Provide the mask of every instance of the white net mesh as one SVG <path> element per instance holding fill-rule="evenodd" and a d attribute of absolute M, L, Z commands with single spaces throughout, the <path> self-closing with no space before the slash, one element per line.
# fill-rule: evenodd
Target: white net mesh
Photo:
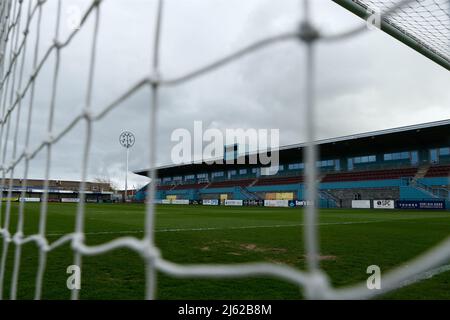
<path fill-rule="evenodd" d="M 418 0 L 408 2 L 393 14 L 384 18 L 385 21 L 390 24 L 409 37 L 415 40 L 423 46 L 450 62 L 450 5 L 448 0 Z M 399 1 L 375 0 L 352 0 L 356 3 L 374 12 L 376 11 L 385 12 L 397 4 Z"/>
<path fill-rule="evenodd" d="M 185 74 L 169 79 L 164 76 L 164 70 L 159 69 L 160 62 L 159 47 L 164 1 L 158 1 L 153 49 L 153 66 L 149 76 L 139 80 L 94 114 L 91 105 L 97 49 L 97 35 L 102 4 L 108 0 L 93 0 L 82 16 L 80 28 L 75 29 L 64 39 L 60 38 L 61 0 L 57 0 L 56 25 L 54 32 L 54 43 L 47 48 L 40 48 L 40 33 L 43 8 L 49 1 L 21 1 L 7 0 L 1 2 L 0 21 L 0 50 L 1 54 L 0 71 L 0 98 L 1 106 L 0 141 L 2 185 L 9 179 L 8 200 L 4 203 L 0 201 L 0 233 L 2 240 L 0 267 L 0 298 L 5 297 L 4 287 L 7 256 L 12 244 L 15 252 L 10 297 L 16 299 L 21 259 L 21 247 L 33 241 L 39 248 L 39 262 L 36 278 L 35 299 L 41 298 L 47 255 L 53 250 L 70 242 L 74 256 L 74 264 L 81 266 L 83 256 L 99 255 L 117 248 L 127 248 L 140 254 L 146 266 L 146 299 L 155 298 L 157 271 L 177 277 L 190 278 L 235 278 L 261 275 L 270 276 L 302 286 L 307 298 L 369 298 L 401 286 L 404 282 L 446 262 L 450 256 L 450 238 L 415 260 L 384 275 L 382 290 L 368 290 L 365 283 L 346 288 L 334 289 L 320 268 L 318 256 L 317 209 L 312 205 L 306 209 L 305 238 L 308 266 L 307 271 L 300 271 L 288 266 L 263 263 L 224 265 L 180 265 L 163 259 L 154 243 L 154 202 L 155 186 L 151 183 L 146 211 L 145 232 L 144 238 L 120 237 L 104 244 L 92 246 L 86 244 L 84 235 L 85 217 L 85 189 L 93 126 L 123 101 L 143 88 L 150 88 L 151 100 L 150 134 L 147 147 L 152 151 L 156 150 L 156 138 L 159 103 L 159 88 L 180 85 L 233 62 L 245 55 L 278 42 L 300 41 L 307 53 L 304 74 L 306 81 L 306 97 L 307 113 L 304 118 L 309 145 L 306 149 L 307 200 L 317 199 L 316 170 L 317 147 L 310 141 L 315 141 L 314 89 L 315 85 L 315 45 L 324 41 L 341 41 L 367 29 L 365 25 L 341 34 L 325 35 L 318 33 L 310 21 L 310 1 L 302 1 L 302 17 L 299 29 L 260 40 L 218 60 Z M 73 233 L 65 234 L 51 244 L 46 237 L 48 184 L 54 143 L 63 139 L 79 123 L 84 123 L 86 135 L 81 167 L 80 200 L 76 215 L 76 227 Z M 94 20 L 84 110 L 60 131 L 54 133 L 53 120 L 60 67 L 60 53 L 79 35 L 89 17 Z M 402 1 L 402 5 L 390 19 L 426 43 L 436 52 L 448 58 L 448 12 L 443 1 Z M 25 202 L 20 202 L 17 230 L 10 229 L 12 178 L 19 174 L 22 179 L 22 187 L 26 189 L 30 161 L 40 153 L 45 153 L 46 163 L 44 192 L 40 212 L 39 233 L 25 236 L 23 229 Z M 54 56 L 53 76 L 51 84 L 51 98 L 47 126 L 49 135 L 34 150 L 29 147 L 31 118 L 34 102 L 35 83 L 43 67 L 49 63 L 50 56 Z M 26 123 L 25 143 L 20 150 L 17 139 L 20 123 Z M 380 7 L 384 10 L 392 6 L 395 1 L 363 1 Z M 32 74 L 24 74 L 28 50 L 32 53 Z M 151 152 L 148 167 L 153 168 L 155 163 L 155 152 Z M 34 29 L 36 35 L 32 44 L 29 37 L 29 29 Z M 26 107 L 28 111 L 28 117 L 23 119 L 20 112 Z M 80 291 L 73 289 L 72 298 L 77 299 Z M 20 163 L 25 170 L 18 173 L 16 169 Z M 149 174 L 153 180 L 157 173 L 153 170 Z M 421 27 L 409 27 L 419 21 Z M 28 93 L 30 97 L 26 104 L 24 98 Z M 6 197 L 3 190 L 1 196 Z"/>

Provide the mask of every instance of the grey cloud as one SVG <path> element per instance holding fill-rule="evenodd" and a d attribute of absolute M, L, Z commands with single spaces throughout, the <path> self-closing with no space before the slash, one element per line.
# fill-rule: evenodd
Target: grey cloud
<path fill-rule="evenodd" d="M 318 129 L 318 138 L 323 138 L 449 118 L 450 92 L 450 79 L 447 71 L 397 41 L 378 31 L 370 31 L 351 39 L 333 44 L 319 44 L 316 49 L 316 86 Z M 304 141 L 303 129 L 305 70 L 303 45 L 296 40 L 264 49 L 212 73 L 178 87 L 162 89 L 158 123 L 158 147 L 156 151 L 158 164 L 170 164 L 171 134 L 175 128 L 192 128 L 194 120 L 204 120 L 204 127 L 231 128 L 279 128 L 281 143 L 288 144 Z M 163 24 L 161 55 L 161 71 L 164 77 L 173 77 L 194 69 L 265 36 L 297 28 L 301 14 L 299 2 L 295 0 L 276 1 L 200 0 L 181 1 L 171 0 L 166 2 Z M 155 9 L 155 1 L 106 1 L 102 4 L 92 108 L 96 113 L 136 82 L 150 73 Z M 121 131 L 128 130 L 136 133 L 136 145 L 131 149 L 130 166 L 131 170 L 148 168 L 148 126 L 150 114 L 150 91 L 145 87 L 94 125 L 93 138 L 89 162 L 89 178 L 108 176 L 118 183 L 123 183 L 125 154 L 117 139 Z M 62 51 L 54 126 L 54 131 L 59 132 L 84 109 L 93 23 L 92 16 L 70 46 Z M 80 179 L 81 158 L 85 136 L 85 123 L 79 123 L 74 130 L 54 146 L 51 177 L 57 179 Z M 31 146 L 37 145 L 46 137 L 54 58 L 51 57 L 40 74 L 37 83 L 31 135 Z M 337 32 L 364 23 L 329 0 L 313 1 L 314 20 L 325 33 Z M 56 7 L 50 3 L 44 13 L 40 57 L 53 38 L 54 20 L 50 18 Z M 45 153 L 32 160 L 31 178 L 42 178 L 44 173 Z M 29 94 L 23 101 L 18 147 L 23 149 Z M 63 14 L 73 3 L 85 9 L 90 1 L 73 1 L 64 1 Z M 130 175 L 131 185 L 146 183 L 147 179 Z M 32 51 L 29 45 L 26 72 L 31 70 Z M 62 39 L 70 30 L 64 27 L 60 30 Z M 16 171 L 20 175 L 23 170 L 19 166 Z M 31 44 L 35 35 L 30 34 Z"/>

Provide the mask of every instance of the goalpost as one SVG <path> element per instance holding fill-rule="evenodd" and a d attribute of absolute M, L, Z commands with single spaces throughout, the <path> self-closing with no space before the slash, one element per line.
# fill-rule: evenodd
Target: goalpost
<path fill-rule="evenodd" d="M 157 272 L 183 278 L 236 278 L 262 275 L 274 277 L 303 287 L 306 298 L 320 298 L 353 299 L 369 298 L 397 288 L 405 281 L 444 263 L 450 258 L 450 238 L 413 261 L 408 262 L 408 269 L 401 266 L 384 275 L 382 290 L 368 290 L 363 282 L 347 288 L 333 288 L 321 268 L 318 257 L 319 245 L 317 230 L 317 209 L 313 204 L 306 209 L 305 237 L 307 270 L 301 271 L 285 265 L 258 263 L 226 265 L 180 265 L 162 258 L 154 240 L 154 206 L 155 184 L 150 184 L 149 198 L 146 208 L 145 233 L 143 238 L 123 237 L 98 245 L 87 245 L 84 238 L 85 216 L 85 189 L 93 127 L 97 122 L 115 110 L 122 102 L 142 89 L 147 89 L 151 98 L 151 117 L 148 121 L 150 132 L 147 145 L 151 152 L 147 167 L 154 168 L 158 119 L 160 88 L 183 85 L 193 79 L 207 75 L 219 68 L 225 67 L 244 56 L 266 47 L 282 42 L 300 42 L 306 55 L 303 72 L 306 82 L 306 94 L 304 102 L 307 107 L 305 118 L 308 146 L 305 152 L 307 201 L 314 204 L 318 196 L 316 181 L 317 174 L 316 170 L 317 148 L 314 144 L 315 138 L 315 79 L 316 51 L 322 42 L 343 41 L 367 30 L 366 24 L 359 25 L 353 29 L 337 34 L 322 34 L 311 21 L 310 5 L 312 1 L 302 0 L 299 12 L 299 29 L 258 40 L 223 57 L 184 74 L 169 79 L 160 67 L 160 60 L 165 58 L 159 54 L 162 21 L 164 17 L 164 0 L 157 0 L 157 11 L 152 13 L 155 19 L 152 68 L 146 77 L 129 84 L 128 89 L 115 96 L 97 112 L 93 112 L 91 106 L 97 54 L 97 37 L 102 6 L 106 2 L 119 0 L 93 0 L 81 17 L 80 26 L 64 38 L 60 38 L 61 12 L 61 0 L 39 0 L 31 1 L 7 0 L 0 3 L 0 152 L 2 188 L 9 178 L 9 188 L 3 188 L 0 197 L 0 298 L 16 299 L 21 259 L 21 247 L 34 242 L 39 248 L 39 262 L 36 278 L 35 299 L 41 299 L 43 277 L 46 271 L 47 255 L 62 245 L 71 243 L 74 265 L 82 266 L 83 257 L 99 255 L 117 248 L 126 248 L 140 254 L 146 267 L 146 299 L 154 299 L 156 291 Z M 365 19 L 379 9 L 382 19 L 382 29 L 420 52 L 449 70 L 449 18 L 448 1 L 441 0 L 429 1 L 410 0 L 392 1 L 334 0 Z M 55 143 L 64 139 L 77 123 L 83 123 L 86 134 L 80 176 L 80 201 L 77 209 L 75 230 L 50 243 L 46 236 L 48 187 L 52 158 L 52 148 Z M 58 105 L 56 97 L 61 66 L 60 54 L 79 34 L 84 28 L 88 19 L 94 19 L 94 28 L 91 37 L 91 45 L 84 110 L 60 131 L 55 132 L 53 124 L 53 114 Z M 11 197 L 6 195 L 12 188 L 12 178 L 18 176 L 22 179 L 22 187 L 26 189 L 29 172 L 29 162 L 39 154 L 45 154 L 45 183 L 40 213 L 38 234 L 24 234 L 23 221 L 26 210 L 26 202 L 20 202 L 17 228 L 13 231 L 10 226 L 11 212 Z M 34 149 L 29 149 L 31 117 L 21 119 L 20 110 L 26 108 L 30 114 L 34 107 L 35 83 L 43 67 L 49 65 L 50 56 L 54 57 L 51 91 L 48 107 L 48 136 Z M 56 1 L 54 41 L 49 47 L 40 47 L 41 20 L 45 19 L 42 8 L 51 1 Z M 8 250 L 14 250 L 13 273 L 11 279 L 5 277 Z M 25 126 L 25 145 L 20 150 L 17 141 L 18 129 Z M 32 71 L 28 75 L 24 71 L 28 50 L 32 53 Z M 419 16 L 431 27 L 425 30 L 414 26 Z M 9 293 L 4 292 L 4 283 L 9 280 L 12 288 Z M 29 37 L 30 28 L 34 29 L 36 37 L 32 43 Z M 72 293 L 72 299 L 79 299 L 79 291 L 74 289 Z M 152 169 L 149 176 L 155 181 L 157 173 Z M 16 170 L 19 164 L 25 169 L 21 172 Z M 28 93 L 31 97 L 27 103 L 24 98 Z"/>

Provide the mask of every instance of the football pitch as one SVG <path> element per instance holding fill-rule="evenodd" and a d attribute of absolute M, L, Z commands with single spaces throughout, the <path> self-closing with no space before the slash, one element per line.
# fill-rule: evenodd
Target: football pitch
<path fill-rule="evenodd" d="M 287 208 L 188 206 L 164 205 L 157 207 L 155 234 L 156 243 L 165 259 L 182 264 L 227 264 L 249 262 L 268 262 L 287 265 L 304 270 L 305 264 L 303 233 L 303 210 Z M 347 209 L 328 209 L 320 211 L 319 221 L 321 266 L 328 275 L 333 286 L 340 287 L 367 280 L 366 268 L 371 265 L 378 265 L 383 273 L 415 257 L 441 241 L 450 234 L 450 213 L 433 211 L 364 210 Z M 145 291 L 144 264 L 142 258 L 136 253 L 128 249 L 120 249 L 100 255 L 83 257 L 80 299 L 143 299 Z M 250 278 L 213 280 L 205 279 L 178 279 L 159 273 L 157 285 L 157 299 L 302 299 L 301 288 L 278 279 L 254 277 Z M 86 241 L 88 245 L 101 244 L 122 236 L 143 237 L 145 210 L 144 204 L 87 204 L 85 226 Z M 66 287 L 67 267 L 73 264 L 72 251 L 68 243 L 48 253 L 42 299 L 70 299 L 70 292 Z M 401 288 L 379 298 L 386 299 L 450 299 L 450 271 L 428 275 L 426 279 Z M 47 229 L 47 238 L 51 244 L 62 236 L 74 232 L 76 204 L 49 203 Z M 18 299 L 33 299 L 38 262 L 37 245 L 33 242 L 23 245 L 18 291 Z M 25 210 L 25 236 L 38 232 L 40 204 L 27 203 Z M 9 244 L 4 295 L 8 299 L 12 274 L 15 244 Z M 16 230 L 18 203 L 12 203 L 11 230 Z"/>

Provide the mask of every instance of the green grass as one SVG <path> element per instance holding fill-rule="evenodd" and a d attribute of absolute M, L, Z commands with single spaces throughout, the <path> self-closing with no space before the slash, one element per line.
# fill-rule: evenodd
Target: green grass
<path fill-rule="evenodd" d="M 303 211 L 299 209 L 275 208 L 188 206 L 158 206 L 156 218 L 156 241 L 165 259 L 182 264 L 199 263 L 234 263 L 262 261 L 287 264 L 299 269 L 305 269 L 305 262 L 302 223 Z M 320 252 L 322 257 L 321 266 L 327 273 L 334 286 L 343 286 L 367 279 L 366 267 L 375 263 L 384 272 L 411 259 L 442 240 L 450 234 L 450 212 L 438 212 L 328 209 L 320 211 Z M 83 258 L 81 299 L 143 299 L 145 290 L 144 265 L 140 255 L 126 249 L 121 249 L 101 255 Z M 302 297 L 301 290 L 296 286 L 277 279 L 253 278 L 234 280 L 176 279 L 160 273 L 158 277 L 158 299 L 296 299 Z M 89 245 L 104 243 L 121 236 L 143 237 L 144 205 L 88 204 L 86 208 L 86 240 Z M 72 252 L 69 243 L 49 253 L 44 282 L 43 299 L 67 299 L 71 296 L 66 286 L 66 268 L 74 262 Z M 387 299 L 450 299 L 450 273 L 442 273 L 431 278 L 380 297 Z M 49 204 L 47 231 L 49 241 L 54 243 L 62 234 L 74 232 L 76 204 Z M 28 243 L 23 248 L 19 284 L 18 299 L 33 299 L 37 265 L 38 251 L 35 243 Z M 25 234 L 29 235 L 37 232 L 40 206 L 26 203 Z M 5 277 L 5 297 L 9 298 L 9 293 L 15 247 L 12 243 L 8 249 L 7 271 Z M 16 227 L 18 204 L 14 203 L 12 208 L 11 231 Z M 213 228 L 207 231 L 191 229 Z"/>

